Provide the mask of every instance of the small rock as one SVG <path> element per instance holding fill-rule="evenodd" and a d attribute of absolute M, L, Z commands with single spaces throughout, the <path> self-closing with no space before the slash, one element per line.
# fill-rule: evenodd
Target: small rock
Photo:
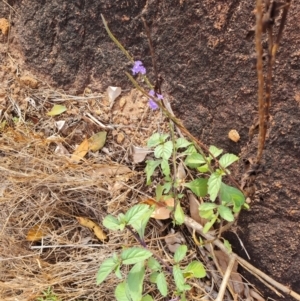
<path fill-rule="evenodd" d="M 123 108 L 126 103 L 126 99 L 124 97 L 120 99 L 119 104 L 120 108 Z"/>
<path fill-rule="evenodd" d="M 238 142 L 240 140 L 240 136 L 238 132 L 236 130 L 233 130 L 229 131 L 228 135 L 229 139 L 235 142 Z"/>
<path fill-rule="evenodd" d="M 124 141 L 125 137 L 126 136 L 122 133 L 119 133 L 117 136 L 117 143 L 120 144 Z"/>
<path fill-rule="evenodd" d="M 30 87 L 30 88 L 35 89 L 38 87 L 38 81 L 30 76 L 23 76 L 19 78 L 21 79 L 20 80 L 21 84 L 23 84 Z"/>

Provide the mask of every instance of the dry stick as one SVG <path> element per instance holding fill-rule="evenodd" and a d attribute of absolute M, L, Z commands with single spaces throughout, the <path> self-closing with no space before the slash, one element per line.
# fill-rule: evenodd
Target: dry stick
<path fill-rule="evenodd" d="M 257 159 L 257 163 L 259 163 L 261 159 L 263 150 L 264 148 L 266 132 L 265 126 L 264 103 L 264 89 L 263 66 L 263 50 L 261 40 L 262 42 L 262 25 L 263 27 L 262 21 L 263 17 L 262 0 L 256 0 L 256 32 L 255 37 L 257 57 L 257 65 L 258 87 L 258 96 L 259 118 L 259 133 L 258 146 Z"/>
<path fill-rule="evenodd" d="M 235 260 L 236 262 L 236 258 L 235 254 L 232 256 L 231 256 L 225 273 L 221 284 L 217 298 L 216 297 L 215 301 L 222 301 L 226 290 L 226 287 L 228 283 L 232 270 L 234 266 Z"/>
<path fill-rule="evenodd" d="M 212 243 L 231 258 L 231 257 L 235 257 L 238 262 L 243 266 L 247 268 L 255 277 L 259 278 L 259 277 L 263 279 L 270 284 L 275 287 L 279 290 L 295 298 L 295 299 L 300 301 L 300 295 L 289 288 L 276 281 L 258 269 L 256 268 L 245 260 L 234 253 L 232 251 L 230 254 L 228 250 L 221 241 L 213 236 L 212 235 L 203 233 L 203 226 L 191 218 L 187 216 L 185 216 L 184 224 L 188 227 L 192 228 L 202 236 L 208 240 L 212 240 L 213 242 Z"/>

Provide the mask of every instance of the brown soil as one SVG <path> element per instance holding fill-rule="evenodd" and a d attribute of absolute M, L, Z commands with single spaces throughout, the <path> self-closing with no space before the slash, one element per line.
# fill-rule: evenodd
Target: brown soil
<path fill-rule="evenodd" d="M 245 39 L 248 29 L 254 25 L 254 1 L 153 1 L 108 1 L 88 2 L 52 1 L 48 3 L 37 0 L 31 1 L 11 1 L 18 14 L 12 13 L 14 25 L 11 32 L 10 51 L 22 53 L 23 58 L 19 60 L 35 75 L 48 81 L 55 86 L 69 89 L 73 92 L 82 92 L 87 86 L 96 91 L 103 91 L 109 85 L 119 85 L 125 88 L 131 87 L 123 72 L 128 66 L 124 57 L 108 37 L 101 22 L 100 13 L 105 16 L 112 31 L 137 60 L 141 58 L 151 75 L 152 69 L 151 57 L 140 16 L 144 16 L 151 28 L 159 70 L 165 80 L 164 93 L 169 95 L 177 116 L 181 118 L 192 133 L 207 144 L 213 144 L 246 159 L 256 154 L 257 139 L 248 144 L 248 130 L 257 115 L 257 84 L 254 43 Z M 254 265 L 280 282 L 299 292 L 300 280 L 298 269 L 300 262 L 299 246 L 300 242 L 299 224 L 300 220 L 299 201 L 300 189 L 298 184 L 300 160 L 299 153 L 300 137 L 298 131 L 300 123 L 300 22 L 300 4 L 293 1 L 277 58 L 273 81 L 271 121 L 264 157 L 264 169 L 257 179 L 257 190 L 249 212 L 242 212 L 238 223 L 240 236 Z M 237 129 L 242 139 L 236 144 L 226 137 L 230 129 Z M 275 296 L 261 284 L 257 282 L 265 297 L 271 296 L 277 300 L 284 300 Z M 8 18 L 10 11 L 2 1 L 0 6 L 1 16 Z M 234 249 L 245 257 L 237 241 Z M 2 43 L 7 41 L 0 35 Z M 256 281 L 249 276 L 251 282 Z"/>

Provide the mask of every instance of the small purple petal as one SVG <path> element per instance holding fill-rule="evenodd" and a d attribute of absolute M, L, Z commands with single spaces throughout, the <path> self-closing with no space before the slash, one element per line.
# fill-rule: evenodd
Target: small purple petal
<path fill-rule="evenodd" d="M 134 76 L 135 75 L 139 73 L 144 74 L 142 75 L 146 74 L 146 70 L 141 61 L 135 61 L 134 64 L 133 68 L 131 69 Z"/>
<path fill-rule="evenodd" d="M 158 105 L 151 99 L 149 101 L 149 107 L 153 110 L 154 110 L 158 109 Z"/>

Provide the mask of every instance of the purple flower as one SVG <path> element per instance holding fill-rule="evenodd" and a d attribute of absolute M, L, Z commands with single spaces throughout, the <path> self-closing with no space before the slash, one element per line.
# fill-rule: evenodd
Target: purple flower
<path fill-rule="evenodd" d="M 135 75 L 139 73 L 143 74 L 142 75 L 146 74 L 146 70 L 141 61 L 135 61 L 134 64 L 133 68 L 131 69 L 134 76 Z"/>
<path fill-rule="evenodd" d="M 155 97 L 159 100 L 162 100 L 163 98 L 164 97 L 160 94 L 155 93 L 155 91 L 154 90 L 150 90 L 149 92 L 149 96 L 154 97 Z M 156 103 L 152 98 L 149 98 L 149 105 L 152 110 L 154 110 L 158 109 L 159 106 Z"/>

